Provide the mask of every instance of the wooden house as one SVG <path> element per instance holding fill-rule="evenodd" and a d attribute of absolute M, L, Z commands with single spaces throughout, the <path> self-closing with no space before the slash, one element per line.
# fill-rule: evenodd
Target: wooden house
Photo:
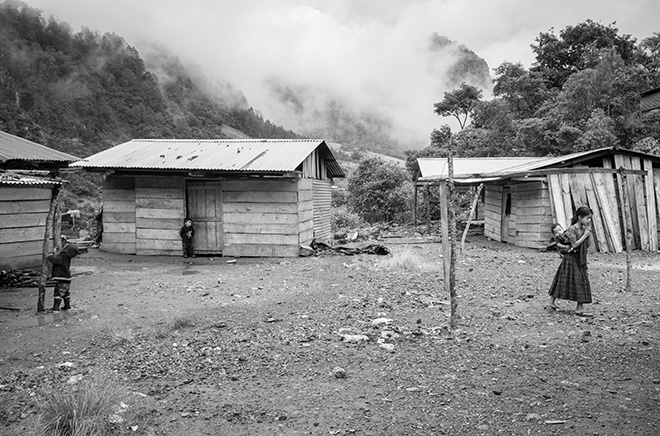
<path fill-rule="evenodd" d="M 536 248 L 547 244 L 552 235 L 550 230 L 553 223 L 557 222 L 567 227 L 576 208 L 582 205 L 588 206 L 594 211 L 593 219 L 595 246 L 599 252 L 621 252 L 625 246 L 624 213 L 625 208 L 623 185 L 627 186 L 633 233 L 632 248 L 656 252 L 658 248 L 658 222 L 660 218 L 660 157 L 625 149 L 610 147 L 558 157 L 528 158 L 519 164 L 505 165 L 494 171 L 482 171 L 483 165 L 478 161 L 486 158 L 477 158 L 472 166 L 468 159 L 461 163 L 460 170 L 455 172 L 457 186 L 475 186 L 483 183 L 484 223 L 484 235 L 492 239 L 522 247 Z M 431 158 L 420 164 L 417 180 L 418 186 L 446 181 L 447 175 L 442 169 L 446 164 L 446 159 L 436 159 L 435 168 Z"/>
<path fill-rule="evenodd" d="M 310 244 L 312 240 L 327 241 L 331 239 L 331 194 L 332 178 L 345 176 L 324 140 L 300 139 L 296 140 L 252 139 L 190 140 L 164 139 L 160 140 L 132 140 L 70 165 L 104 174 L 103 195 L 103 241 L 100 249 L 111 252 L 144 255 L 181 255 L 181 241 L 178 233 L 186 216 L 192 218 L 195 229 L 194 246 L 197 254 L 239 257 L 293 257 L 299 255 L 300 245 Z"/>
<path fill-rule="evenodd" d="M 66 167 L 70 163 L 80 159 L 4 132 L 0 132 L 0 270 L 36 268 L 42 264 L 44 240 L 46 236 L 46 223 L 54 193 L 58 192 L 62 183 L 56 176 L 57 169 Z"/>

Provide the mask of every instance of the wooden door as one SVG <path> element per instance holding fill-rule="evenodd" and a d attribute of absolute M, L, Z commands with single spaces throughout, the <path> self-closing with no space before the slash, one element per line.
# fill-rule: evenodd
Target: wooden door
<path fill-rule="evenodd" d="M 501 242 L 508 242 L 509 238 L 509 228 L 511 208 L 511 196 L 510 189 L 508 186 L 503 188 L 502 195 L 502 208 L 501 215 L 502 219 L 501 226 Z"/>
<path fill-rule="evenodd" d="M 196 252 L 200 254 L 221 254 L 223 249 L 222 197 L 221 181 L 187 181 L 187 216 L 192 219 L 195 230 L 195 235 L 193 241 L 193 245 Z"/>

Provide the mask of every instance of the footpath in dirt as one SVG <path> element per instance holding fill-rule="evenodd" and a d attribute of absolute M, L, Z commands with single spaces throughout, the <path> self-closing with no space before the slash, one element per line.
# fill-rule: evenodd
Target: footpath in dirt
<path fill-rule="evenodd" d="M 73 261 L 72 312 L 35 316 L 36 288 L 0 289 L 0 306 L 19 310 L 0 310 L 0 435 L 38 435 L 42 407 L 52 393 L 75 389 L 90 380 L 100 380 L 118 396 L 114 409 L 107 411 L 118 434 L 153 435 L 530 435 L 660 435 L 660 255 L 637 252 L 633 253 L 633 290 L 625 293 L 626 254 L 593 254 L 588 258 L 594 303 L 586 307 L 594 317 L 575 316 L 574 303 L 560 300 L 561 311 L 548 310 L 547 291 L 560 260 L 558 254 L 509 247 L 473 236 L 457 259 L 457 285 L 460 317 L 458 331 L 449 331 L 449 302 L 443 286 L 441 244 L 433 243 L 388 244 L 391 255 L 330 255 L 293 259 L 254 259 L 146 257 L 114 255 L 93 249 Z"/>

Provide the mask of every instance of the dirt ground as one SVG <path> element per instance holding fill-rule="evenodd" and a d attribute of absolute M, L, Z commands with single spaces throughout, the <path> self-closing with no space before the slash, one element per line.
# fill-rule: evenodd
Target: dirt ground
<path fill-rule="evenodd" d="M 251 259 L 147 257 L 115 255 L 93 250 L 73 260 L 72 312 L 35 316 L 37 289 L 0 289 L 0 306 L 21 309 L 0 311 L 0 435 L 36 434 L 37 419 L 48 391 L 69 389 L 75 381 L 101 373 L 112 374 L 127 393 L 120 408 L 130 409 L 116 428 L 122 434 L 153 435 L 533 435 L 659 435 L 660 427 L 660 254 L 633 253 L 633 291 L 625 292 L 626 254 L 594 254 L 589 257 L 594 303 L 586 306 L 594 317 L 575 316 L 573 302 L 561 301 L 558 313 L 547 309 L 547 291 L 560 260 L 558 254 L 511 247 L 472 236 L 456 262 L 460 320 L 458 330 L 450 333 L 448 296 L 443 292 L 441 244 L 419 241 L 406 244 L 386 242 L 392 255 L 324 256 L 293 259 Z M 46 302 L 53 298 L 49 287 Z"/>

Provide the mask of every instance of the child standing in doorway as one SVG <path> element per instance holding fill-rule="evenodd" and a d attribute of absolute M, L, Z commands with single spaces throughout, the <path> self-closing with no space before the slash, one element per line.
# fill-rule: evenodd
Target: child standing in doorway
<path fill-rule="evenodd" d="M 189 217 L 184 220 L 184 226 L 180 229 L 179 233 L 181 237 L 182 241 L 183 249 L 183 257 L 186 258 L 189 256 L 196 257 L 194 250 L 192 241 L 195 233 L 192 221 Z"/>

